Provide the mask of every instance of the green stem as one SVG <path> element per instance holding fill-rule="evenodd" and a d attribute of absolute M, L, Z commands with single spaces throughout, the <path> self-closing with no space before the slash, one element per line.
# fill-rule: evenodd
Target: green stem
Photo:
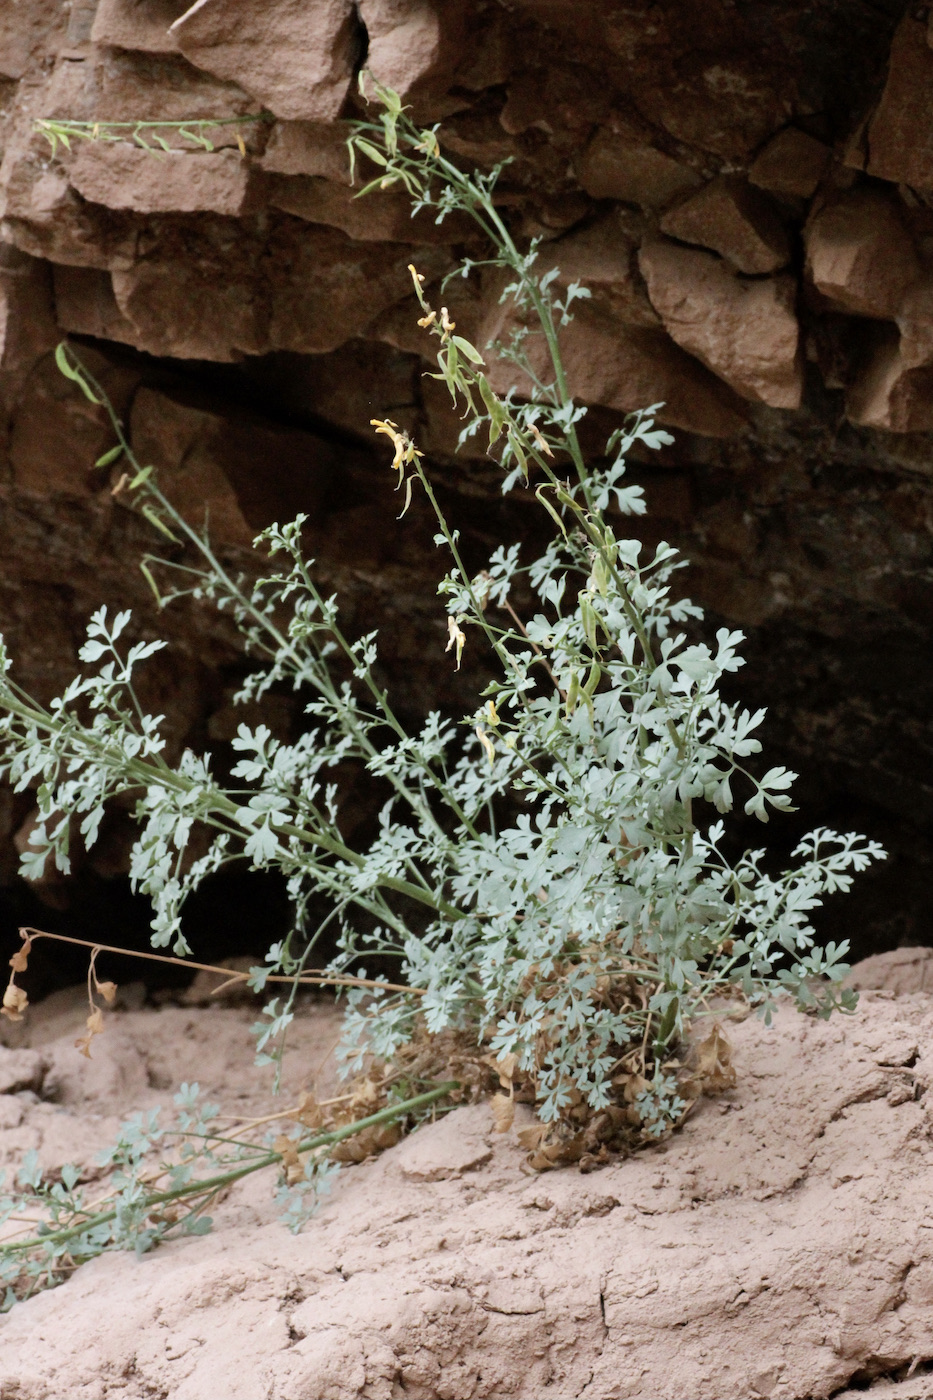
<path fill-rule="evenodd" d="M 113 763 L 122 777 L 121 788 L 127 791 L 156 784 L 169 787 L 176 792 L 187 792 L 190 788 L 185 778 L 164 764 L 138 759 L 128 760 L 122 750 L 113 756 L 91 743 L 95 758 Z M 366 866 L 365 858 L 343 843 L 325 834 L 289 824 L 280 824 L 275 827 L 276 834 L 293 837 L 304 844 L 323 849 L 360 869 Z M 404 895 L 452 919 L 465 918 L 465 914 L 445 900 L 413 883 L 380 873 L 375 883 Z M 209 810 L 197 813 L 198 819 L 218 827 L 227 833 L 239 836 L 248 835 L 251 829 L 239 819 L 237 804 L 215 788 L 210 794 L 210 801 L 217 814 L 226 818 L 230 825 L 222 825 Z M 20 701 L 8 693 L 4 699 L 4 710 L 47 733 L 60 734 L 63 724 L 38 706 Z M 90 742 L 88 732 L 81 727 L 80 734 L 86 743 Z M 408 931 L 397 925 L 397 931 Z"/>
<path fill-rule="evenodd" d="M 299 1154 L 334 1145 L 366 1129 L 388 1123 L 410 1112 L 415 1112 L 448 1095 L 459 1086 L 458 1081 L 447 1081 L 434 1089 L 338 1129 L 303 1140 L 295 1146 Z M 170 1190 L 149 1194 L 141 1204 L 150 1209 L 186 1198 L 214 1194 L 248 1175 L 282 1161 L 282 1154 L 270 1151 L 260 1159 L 229 1171 L 195 1181 Z M 38 1246 L 65 1243 L 115 1219 L 118 1211 L 114 1209 L 96 1215 L 75 1226 L 27 1240 L 0 1245 L 0 1256 L 27 1252 Z"/>

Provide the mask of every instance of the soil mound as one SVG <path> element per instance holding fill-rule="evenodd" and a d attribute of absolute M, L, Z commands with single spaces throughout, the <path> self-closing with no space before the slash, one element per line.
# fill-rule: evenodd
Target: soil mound
<path fill-rule="evenodd" d="M 462 1109 L 420 1130 L 377 1160 L 343 1170 L 328 1203 L 297 1238 L 276 1221 L 269 1179 L 244 1180 L 214 1211 L 214 1233 L 169 1244 L 148 1256 L 110 1255 L 86 1266 L 61 1288 L 18 1306 L 0 1324 L 0 1394 L 4 1400 L 221 1400 L 496 1400 L 588 1397 L 592 1400 L 811 1400 L 871 1393 L 876 1400 L 933 1400 L 933 1135 L 933 994 L 919 988 L 926 960 L 916 958 L 913 984 L 901 953 L 857 969 L 864 990 L 857 1014 L 825 1023 L 786 1010 L 769 1030 L 754 1018 L 728 1028 L 740 1077 L 736 1089 L 701 1104 L 669 1142 L 587 1176 L 568 1168 L 529 1177 L 514 1133 L 498 1137 L 485 1104 Z M 40 1020 L 25 1046 L 0 1052 L 0 1162 L 8 1166 L 31 1146 L 47 1164 L 90 1157 L 109 1140 L 121 1113 L 167 1100 L 180 1079 L 194 1079 L 233 1112 L 268 1110 L 268 1073 L 252 1070 L 248 1008 L 136 1010 L 115 1015 L 90 1064 L 77 1057 L 59 1005 L 47 1041 Z M 321 1001 L 299 1022 L 286 1091 L 326 1085 L 336 1025 L 334 1008 Z"/>

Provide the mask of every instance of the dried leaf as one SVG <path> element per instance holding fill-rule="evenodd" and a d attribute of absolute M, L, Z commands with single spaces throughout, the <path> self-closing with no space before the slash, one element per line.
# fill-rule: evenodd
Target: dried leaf
<path fill-rule="evenodd" d="M 378 1105 L 380 1097 L 380 1087 L 367 1077 L 355 1087 L 350 1103 L 351 1117 L 365 1116 Z"/>
<path fill-rule="evenodd" d="M 103 1033 L 104 1025 L 102 1009 L 95 1007 L 86 1019 L 86 1035 L 77 1039 L 74 1043 L 84 1057 L 91 1059 L 90 1046 L 94 1037 Z"/>
<path fill-rule="evenodd" d="M 509 1095 L 498 1093 L 491 1098 L 491 1106 L 494 1123 L 494 1131 L 498 1133 L 506 1133 L 511 1127 L 514 1120 L 514 1099 Z"/>
<path fill-rule="evenodd" d="M 330 1153 L 333 1160 L 351 1163 L 360 1163 L 397 1143 L 401 1135 L 401 1130 L 397 1122 L 383 1125 L 371 1126 L 337 1144 Z"/>
<path fill-rule="evenodd" d="M 520 1144 L 527 1152 L 534 1152 L 541 1144 L 547 1132 L 547 1126 L 539 1122 L 519 1130 L 517 1136 Z"/>
<path fill-rule="evenodd" d="M 281 1156 L 284 1177 L 287 1185 L 294 1185 L 304 1177 L 304 1170 L 300 1161 L 295 1140 L 283 1134 L 276 1139 L 273 1148 Z"/>
<path fill-rule="evenodd" d="M 609 1161 L 609 1152 L 604 1143 L 596 1152 L 586 1152 L 579 1158 L 579 1168 L 582 1174 L 587 1174 L 595 1170 Z"/>
<path fill-rule="evenodd" d="M 649 1081 L 641 1075 L 633 1074 L 627 1078 L 623 1092 L 625 1100 L 628 1104 L 633 1104 L 639 1095 L 646 1091 L 649 1087 Z"/>
<path fill-rule="evenodd" d="M 519 1061 L 519 1057 L 514 1053 L 510 1053 L 499 1058 L 496 1062 L 496 1066 L 502 1087 L 506 1089 L 510 1088 L 515 1076 Z"/>
<path fill-rule="evenodd" d="M 19 1021 L 23 1019 L 23 1014 L 28 1005 L 28 998 L 25 992 L 11 981 L 4 991 L 2 1007 L 2 1014 L 7 1016 L 10 1020 Z"/>
<path fill-rule="evenodd" d="M 330 1155 L 333 1161 L 342 1163 L 357 1164 L 363 1162 L 371 1154 L 367 1151 L 365 1143 L 359 1140 L 365 1135 L 361 1134 L 356 1137 L 352 1137 L 337 1144 L 331 1149 Z"/>
<path fill-rule="evenodd" d="M 513 1051 L 498 1058 L 483 1056 L 481 1062 L 493 1070 L 498 1075 L 501 1087 L 505 1090 L 511 1091 L 516 1070 L 520 1059 Z"/>
<path fill-rule="evenodd" d="M 9 965 L 15 973 L 21 973 L 27 970 L 28 958 L 31 951 L 32 943 L 32 938 L 27 938 L 23 943 L 22 947 L 10 958 Z"/>
<path fill-rule="evenodd" d="M 709 1034 L 696 1048 L 694 1054 L 695 1067 L 692 1077 L 704 1093 L 718 1093 L 735 1086 L 736 1075 L 732 1060 L 732 1048 L 717 1022 L 713 1026 Z"/>
<path fill-rule="evenodd" d="M 325 1115 L 313 1094 L 302 1093 L 298 1108 L 294 1115 L 297 1122 L 310 1129 L 316 1129 L 323 1126 Z"/>
<path fill-rule="evenodd" d="M 586 1150 L 584 1137 L 582 1133 L 569 1138 L 560 1138 L 551 1142 L 545 1142 L 529 1157 L 529 1165 L 535 1171 L 539 1172 L 554 1169 L 564 1165 L 579 1162 L 584 1155 Z"/>
<path fill-rule="evenodd" d="M 171 1225 L 176 1223 L 179 1217 L 179 1211 L 177 1207 L 166 1206 L 149 1214 L 148 1219 L 155 1224 L 162 1224 Z"/>
<path fill-rule="evenodd" d="M 375 1148 L 380 1151 L 385 1150 L 397 1144 L 401 1136 L 401 1130 L 398 1123 L 388 1123 L 372 1129 Z"/>
<path fill-rule="evenodd" d="M 95 978 L 95 984 L 97 992 L 102 996 L 108 1005 L 113 1005 L 115 1001 L 118 989 L 117 984 L 111 981 L 98 982 Z"/>

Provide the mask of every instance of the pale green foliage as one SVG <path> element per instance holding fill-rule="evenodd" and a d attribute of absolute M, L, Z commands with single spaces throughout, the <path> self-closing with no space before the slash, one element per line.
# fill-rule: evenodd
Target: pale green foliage
<path fill-rule="evenodd" d="M 416 1124 L 457 1086 L 449 1081 L 412 1098 L 400 1099 L 369 1116 L 304 1138 L 294 1123 L 287 1156 L 273 1129 L 262 1143 L 244 1140 L 241 1133 L 230 1136 L 216 1129 L 218 1106 L 200 1101 L 199 1085 L 182 1084 L 174 1099 L 176 1111 L 166 1123 L 159 1108 L 135 1114 L 121 1125 L 116 1142 L 99 1156 L 97 1166 L 108 1180 L 102 1195 L 97 1176 L 69 1163 L 48 1178 L 40 1171 L 36 1151 L 27 1152 L 13 1182 L 0 1185 L 11 1193 L 0 1198 L 0 1225 L 5 1228 L 0 1247 L 0 1313 L 19 1301 L 62 1281 L 79 1265 L 105 1253 L 130 1250 L 141 1255 L 169 1237 L 209 1233 L 213 1222 L 204 1211 L 237 1180 L 271 1167 L 283 1169 L 276 1197 L 285 1225 L 297 1233 L 330 1188 L 339 1166 L 328 1154 L 335 1145 L 355 1135 L 400 1119 Z M 95 1182 L 93 1191 L 80 1184 L 89 1174 Z"/>
<path fill-rule="evenodd" d="M 360 989 L 349 994 L 346 1055 L 351 1068 L 368 1049 L 388 1058 L 417 1031 L 456 1028 L 517 1063 L 535 1081 L 541 1118 L 552 1120 L 581 1098 L 595 1110 L 611 1101 L 617 1065 L 638 1045 L 656 1077 L 639 1104 L 647 1132 L 660 1133 L 681 1111 L 663 1059 L 715 994 L 737 988 L 767 1016 L 780 993 L 824 1014 L 855 999 L 840 988 L 846 946 L 818 947 L 809 917 L 827 893 L 850 888 L 852 874 L 884 854 L 874 842 L 819 829 L 798 844 L 794 868 L 774 874 L 760 849 L 731 862 L 723 850 L 724 821 L 736 800 L 759 819 L 789 807 L 793 774 L 779 766 L 753 771 L 762 714 L 722 700 L 720 683 L 740 666 L 741 634 L 721 629 L 712 647 L 690 636 L 702 613 L 674 589 L 677 552 L 663 543 L 651 557 L 619 531 L 620 516 L 644 511 L 640 489 L 624 484 L 625 456 L 636 441 L 650 448 L 669 440 L 645 410 L 611 438 L 604 463 L 585 465 L 574 426 L 585 411 L 571 401 L 560 356 L 559 333 L 585 289 L 574 287 L 559 300 L 554 275 L 536 276 L 537 249 L 518 251 L 491 197 L 499 173 L 466 176 L 442 154 L 437 133 L 412 126 L 395 95 L 379 88 L 382 117 L 361 127 L 351 146 L 381 169 L 376 185 L 404 184 L 417 208 L 468 212 L 490 240 L 489 265 L 504 269 L 519 331 L 497 352 L 538 386 L 531 403 L 493 392 L 482 354 L 430 307 L 416 276 L 425 329 L 438 337 L 438 369 L 470 431 L 489 431 L 490 453 L 506 470 L 505 490 L 532 489 L 554 524 L 554 538 L 542 558 L 523 563 L 518 546 L 499 549 L 476 577 L 464 567 L 457 532 L 440 510 L 415 445 L 389 421 L 376 424 L 395 444 L 399 485 L 424 490 L 453 563 L 439 587 L 450 619 L 451 650 L 488 645 L 501 671 L 463 727 L 431 713 L 417 733 L 406 733 L 374 675 L 375 635 L 351 640 L 341 629 L 337 601 L 321 593 L 301 547 L 302 518 L 259 536 L 272 569 L 252 587 L 229 573 L 202 534 L 180 517 L 111 417 L 130 474 L 125 491 L 160 530 L 190 552 L 144 565 L 161 601 L 186 593 L 231 612 L 256 664 L 239 697 L 253 701 L 284 682 L 306 693 L 307 732 L 294 744 L 281 743 L 263 726 L 238 730 L 235 790 L 217 782 L 206 759 L 187 752 L 174 767 L 165 762 L 158 724 L 136 702 L 131 673 L 154 647 L 120 649 L 125 616 L 95 615 L 82 656 L 90 670 L 46 711 L 14 686 L 2 651 L 1 768 L 19 788 L 36 787 L 41 819 L 26 866 L 36 871 L 49 853 L 66 870 L 71 821 L 92 841 L 107 802 L 119 793 L 136 793 L 139 830 L 130 873 L 154 903 L 153 942 L 186 951 L 180 916 L 185 898 L 207 874 L 235 860 L 284 873 L 296 910 L 295 932 L 253 976 L 260 989 L 269 970 L 299 971 L 326 925 L 340 932 L 335 975 L 376 953 L 395 957 L 414 993 Z M 365 850 L 348 847 L 340 831 L 332 770 L 355 759 L 386 784 L 378 834 Z M 59 365 L 94 402 L 106 402 L 94 379 L 63 349 Z M 291 1001 L 270 1004 L 261 1043 L 279 1038 L 292 1016 Z M 531 366 L 530 337 L 544 335 L 554 375 L 544 382 Z M 209 849 L 192 864 L 185 852 L 195 822 L 210 831 Z M 326 895 L 332 910 L 318 930 L 306 927 L 310 896 Z M 523 623 L 509 601 L 518 578 L 537 600 Z M 154 583 L 155 564 L 177 582 L 165 593 Z"/>
<path fill-rule="evenodd" d="M 89 1189 L 80 1185 L 81 1169 L 69 1164 L 60 1169 L 57 1180 L 43 1178 L 34 1151 L 27 1153 L 13 1183 L 14 1194 L 0 1201 L 0 1220 L 36 1221 L 38 1238 L 25 1247 L 17 1243 L 0 1248 L 0 1284 L 5 1286 L 4 1310 L 18 1299 L 58 1281 L 80 1262 L 111 1250 L 133 1250 L 140 1255 L 173 1234 L 196 1234 L 209 1232 L 212 1220 L 203 1214 L 204 1197 L 176 1213 L 156 1212 L 153 1203 L 153 1153 L 164 1153 L 171 1157 L 155 1175 L 170 1196 L 190 1182 L 196 1171 L 209 1167 L 215 1170 L 229 1160 L 243 1161 L 257 1156 L 257 1149 L 245 1143 L 218 1157 L 209 1125 L 219 1111 L 215 1105 L 198 1103 L 198 1086 L 183 1085 L 174 1099 L 178 1110 L 172 1123 L 164 1124 L 158 1109 L 136 1114 L 122 1124 L 118 1138 L 98 1159 L 98 1167 L 109 1173 L 111 1189 L 106 1210 L 89 1203 Z"/>

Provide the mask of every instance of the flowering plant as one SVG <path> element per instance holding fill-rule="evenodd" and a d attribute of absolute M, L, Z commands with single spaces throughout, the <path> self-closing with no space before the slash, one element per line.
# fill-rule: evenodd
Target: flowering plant
<path fill-rule="evenodd" d="M 39 817 L 23 867 L 30 875 L 51 859 L 67 871 L 72 828 L 92 844 L 109 800 L 134 793 L 138 826 L 130 879 L 153 900 L 153 945 L 186 953 L 183 902 L 205 877 L 235 861 L 284 873 L 295 910 L 294 930 L 250 977 L 260 992 L 272 977 L 302 977 L 325 929 L 336 930 L 339 953 L 319 975 L 343 988 L 347 999 L 345 1063 L 353 1071 L 371 1054 L 389 1061 L 417 1038 L 445 1038 L 493 1069 L 510 1104 L 517 1093 L 535 1104 L 542 1126 L 535 1148 L 579 1155 L 660 1134 L 682 1114 L 700 1080 L 674 1058 L 688 1027 L 737 994 L 768 1017 L 780 995 L 824 1015 L 855 1000 L 841 985 L 846 946 L 818 945 L 810 913 L 883 851 L 874 842 L 820 828 L 800 841 L 792 868 L 775 873 L 761 849 L 729 858 L 724 826 L 736 800 L 761 821 L 790 808 L 793 774 L 780 765 L 756 771 L 762 710 L 752 713 L 720 696 L 722 678 L 740 668 L 741 633 L 721 628 L 712 646 L 695 638 L 701 612 L 673 587 L 684 561 L 665 543 L 649 555 L 621 527 L 645 508 L 640 488 L 625 482 L 625 457 L 636 442 L 650 450 L 669 440 L 646 407 L 611 436 L 601 464 L 585 462 L 561 355 L 561 332 L 586 289 L 537 271 L 538 246 L 520 251 L 494 199 L 499 172 L 466 174 L 444 153 L 442 132 L 413 124 L 395 93 L 376 85 L 378 116 L 356 128 L 350 152 L 378 172 L 367 188 L 404 185 L 417 210 L 469 214 L 489 241 L 488 265 L 505 272 L 502 300 L 517 328 L 507 344 L 477 348 L 411 269 L 425 334 L 436 338 L 438 372 L 471 433 L 484 432 L 507 491 L 532 491 L 554 530 L 542 556 L 524 561 L 518 544 L 498 548 L 478 575 L 468 571 L 419 449 L 390 419 L 373 422 L 392 443 L 406 510 L 415 488 L 426 495 L 451 564 L 440 584 L 454 665 L 466 646 L 487 646 L 499 671 L 462 727 L 433 712 L 414 733 L 403 727 L 375 673 L 376 635 L 348 636 L 335 598 L 323 594 L 302 548 L 303 517 L 268 529 L 255 541 L 269 568 L 252 586 L 233 576 L 140 460 L 99 385 L 67 346 L 57 352 L 61 371 L 111 416 L 116 442 L 101 463 L 123 461 L 122 492 L 180 552 L 142 564 L 161 604 L 189 593 L 231 613 L 254 664 L 237 699 L 254 702 L 283 682 L 306 694 L 306 732 L 291 745 L 243 722 L 234 741 L 236 787 L 220 783 L 206 758 L 190 751 L 169 765 L 158 718 L 145 713 L 134 690 L 133 673 L 161 644 L 121 645 L 129 614 L 95 613 L 80 655 L 87 669 L 47 708 L 18 689 L 0 643 L 0 774 L 36 791 Z M 334 771 L 351 759 L 365 766 L 387 792 L 374 839 L 356 849 L 341 834 Z M 263 1055 L 282 1037 L 294 1012 L 292 992 L 269 1000 L 258 1041 Z M 496 393 L 489 375 L 489 356 L 511 364 L 529 394 Z M 364 963 L 375 956 L 398 963 L 394 982 L 367 977 Z M 511 599 L 519 579 L 536 601 L 523 618 Z M 707 1049 L 725 1076 L 723 1038 L 715 1031 Z M 325 896 L 328 914 L 312 927 L 310 897 Z M 191 860 L 187 848 L 197 825 L 204 852 Z"/>

